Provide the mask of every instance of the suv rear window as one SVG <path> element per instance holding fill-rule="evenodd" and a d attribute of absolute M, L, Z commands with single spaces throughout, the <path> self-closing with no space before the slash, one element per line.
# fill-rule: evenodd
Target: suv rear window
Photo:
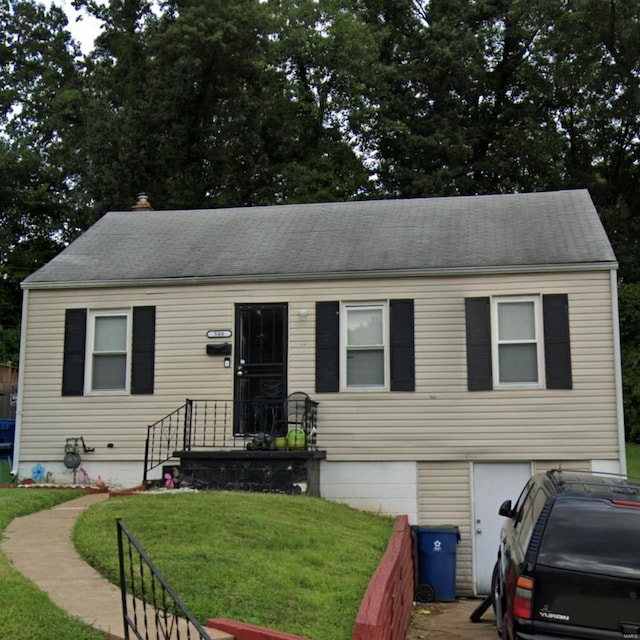
<path fill-rule="evenodd" d="M 619 506 L 606 499 L 599 500 L 564 499 L 556 501 L 545 528 L 538 557 L 539 563 L 550 567 L 636 579 L 640 578 L 640 553 L 638 553 L 638 541 L 640 537 L 640 502 L 638 507 Z"/>

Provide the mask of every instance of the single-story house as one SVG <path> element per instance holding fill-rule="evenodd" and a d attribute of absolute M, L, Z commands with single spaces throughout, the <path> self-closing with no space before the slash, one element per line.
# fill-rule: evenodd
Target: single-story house
<path fill-rule="evenodd" d="M 170 416 L 189 399 L 211 399 L 209 415 L 229 411 L 232 441 L 258 432 L 265 416 L 240 412 L 237 404 L 305 392 L 313 403 L 319 495 L 363 509 L 390 514 L 407 514 L 414 525 L 458 525 L 457 593 L 487 593 L 501 525 L 496 509 L 505 498 L 514 499 L 531 472 L 559 465 L 625 473 L 625 462 L 618 320 L 616 259 L 587 190 L 557 192 L 172 211 L 139 210 L 110 212 L 22 284 L 24 294 L 15 463 L 19 476 L 30 476 L 35 465 L 53 479 L 70 478 L 65 452 L 79 441 L 82 473 L 118 486 L 140 484 L 148 425 L 172 426 Z"/>

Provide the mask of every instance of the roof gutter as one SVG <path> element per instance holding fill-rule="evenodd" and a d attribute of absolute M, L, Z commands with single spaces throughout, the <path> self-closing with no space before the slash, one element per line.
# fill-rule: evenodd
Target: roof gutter
<path fill-rule="evenodd" d="M 526 265 L 483 267 L 461 267 L 445 268 L 351 271 L 312 273 L 303 272 L 283 274 L 279 273 L 176 277 L 172 278 L 143 278 L 120 280 L 49 282 L 22 282 L 21 287 L 26 290 L 47 289 L 102 288 L 120 287 L 241 283 L 301 281 L 371 279 L 421 277 L 438 277 L 477 276 L 534 273 L 601 271 L 605 270 L 615 272 L 618 266 L 617 261 L 605 262 L 555 264 L 551 265 Z"/>

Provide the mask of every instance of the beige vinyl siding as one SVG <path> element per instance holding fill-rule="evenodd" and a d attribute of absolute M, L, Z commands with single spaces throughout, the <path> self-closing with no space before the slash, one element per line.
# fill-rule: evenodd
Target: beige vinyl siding
<path fill-rule="evenodd" d="M 422 463 L 418 464 L 418 525 L 428 526 L 453 525 L 459 527 L 461 539 L 456 550 L 456 590 L 458 595 L 469 595 L 473 593 L 472 545 L 470 480 L 468 462 L 458 462 Z"/>
<path fill-rule="evenodd" d="M 24 369 L 21 460 L 58 458 L 66 437 L 83 435 L 88 444 L 96 448 L 93 459 L 142 459 L 146 426 L 180 406 L 186 398 L 232 399 L 233 368 L 223 368 L 223 358 L 206 356 L 206 343 L 223 341 L 206 339 L 207 329 L 233 329 L 235 303 L 289 303 L 288 391 L 305 390 L 319 403 L 319 444 L 330 460 L 558 460 L 616 459 L 618 452 L 610 281 L 609 271 L 542 274 L 263 283 L 64 290 L 30 290 Z M 471 296 L 565 293 L 569 295 L 573 390 L 522 389 L 479 392 L 467 392 L 464 299 Z M 416 392 L 373 392 L 315 393 L 315 301 L 384 300 L 409 297 L 415 301 Z M 99 396 L 65 397 L 60 396 L 65 308 L 120 309 L 138 305 L 156 306 L 155 394 L 146 396 Z M 302 308 L 309 310 L 306 319 L 299 315 Z"/>
<path fill-rule="evenodd" d="M 471 500 L 470 464 L 461 460 L 454 462 L 418 462 L 418 526 L 454 525 L 460 529 L 461 539 L 457 547 L 456 562 L 456 581 L 457 595 L 473 595 L 473 542 L 472 521 L 474 510 Z M 532 474 L 554 468 L 590 469 L 590 460 L 574 461 L 546 460 L 533 462 Z M 515 500 L 523 487 L 512 487 Z"/>
<path fill-rule="evenodd" d="M 382 455 L 422 459 L 529 460 L 533 457 L 588 459 L 595 456 L 618 457 L 617 443 L 613 335 L 608 274 L 588 273 L 563 278 L 558 275 L 497 277 L 458 280 L 453 278 L 415 283 L 419 292 L 408 286 L 394 289 L 393 297 L 414 297 L 416 333 L 416 394 L 353 394 L 353 401 L 346 393 L 324 400 L 321 405 L 323 443 L 338 445 L 342 432 L 366 435 L 366 445 L 359 441 L 357 451 L 335 451 L 336 457 Z M 570 390 L 520 389 L 468 393 L 466 386 L 466 368 L 464 298 L 470 296 L 565 292 L 569 294 L 574 389 Z M 394 430 L 389 439 L 389 426 Z"/>

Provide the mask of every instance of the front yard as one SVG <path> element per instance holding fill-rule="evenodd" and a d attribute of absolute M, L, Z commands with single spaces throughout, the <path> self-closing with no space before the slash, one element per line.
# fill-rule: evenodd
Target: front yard
<path fill-rule="evenodd" d="M 393 525 L 392 519 L 364 513 L 344 506 L 305 496 L 212 492 L 143 494 L 108 500 L 83 513 L 74 534 L 76 545 L 87 560 L 115 582 L 118 575 L 117 544 L 115 519 L 121 517 L 183 600 L 201 622 L 213 617 L 226 617 L 295 633 L 316 640 L 348 640 L 352 635 L 354 622 L 364 591 L 385 550 Z M 0 637 L 27 640 L 105 640 L 103 635 L 60 610 L 38 589 L 13 569 L 4 555 L 0 553 Z M 82 494 L 78 491 L 45 489 L 13 490 L 0 490 L 0 535 L 13 518 L 53 506 Z M 640 477 L 640 444 L 627 444 L 628 474 Z"/>
<path fill-rule="evenodd" d="M 317 640 L 347 640 L 352 637 L 355 619 L 367 586 L 385 551 L 393 528 L 394 519 L 361 512 L 343 505 L 305 496 L 207 491 L 196 493 L 151 493 L 114 498 L 94 506 L 80 516 L 74 534 L 76 546 L 85 559 L 113 581 L 118 579 L 118 563 L 115 519 L 121 518 L 183 601 L 202 624 L 212 617 L 224 617 L 280 630 Z"/>

